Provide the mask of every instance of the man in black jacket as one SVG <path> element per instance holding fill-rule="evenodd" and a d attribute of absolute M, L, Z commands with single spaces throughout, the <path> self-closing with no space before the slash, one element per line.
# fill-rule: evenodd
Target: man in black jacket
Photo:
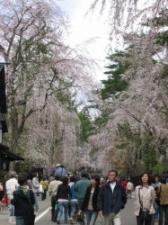
<path fill-rule="evenodd" d="M 98 204 L 99 214 L 100 216 L 104 216 L 104 225 L 113 225 L 111 224 L 117 225 L 121 225 L 120 212 L 121 209 L 123 209 L 126 203 L 126 195 L 125 191 L 120 185 L 117 181 L 117 177 L 118 175 L 117 171 L 114 170 L 110 170 L 108 174 L 108 181 L 101 189 L 98 198 Z"/>
<path fill-rule="evenodd" d="M 28 188 L 27 183 L 27 176 L 25 175 L 20 175 L 18 179 L 19 186 L 17 190 L 14 193 L 14 197 L 12 201 L 11 202 L 15 207 L 16 225 L 34 225 L 35 216 L 34 213 L 34 208 L 35 200 L 34 193 Z"/>

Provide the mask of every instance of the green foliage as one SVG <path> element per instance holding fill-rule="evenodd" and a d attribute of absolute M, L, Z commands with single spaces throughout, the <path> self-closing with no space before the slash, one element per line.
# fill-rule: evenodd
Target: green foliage
<path fill-rule="evenodd" d="M 155 165 L 154 166 L 152 169 L 153 174 L 157 174 L 162 175 L 163 173 L 168 171 L 168 163 L 166 162 L 164 163 L 158 163 Z"/>
<path fill-rule="evenodd" d="M 152 21 L 153 26 L 157 27 L 158 28 L 163 28 L 168 26 L 168 9 L 165 9 L 161 11 L 158 16 L 153 19 L 151 19 L 153 20 L 148 22 L 147 26 L 151 26 L 150 25 Z M 163 30 L 159 32 L 156 38 L 156 44 L 158 44 L 162 46 L 167 45 L 168 43 L 168 31 L 163 29 Z"/>
<path fill-rule="evenodd" d="M 87 115 L 85 114 L 87 113 L 81 112 L 77 114 L 79 115 L 78 116 L 80 121 L 81 134 L 80 135 L 81 141 L 87 141 L 89 136 L 93 134 L 94 132 L 94 128 L 89 116 Z"/>
<path fill-rule="evenodd" d="M 105 111 L 106 112 L 102 112 L 101 116 L 97 117 L 94 122 L 95 126 L 97 126 L 99 128 L 105 126 L 109 119 L 109 113 Z"/>
<path fill-rule="evenodd" d="M 166 44 L 167 46 L 168 42 L 168 31 L 164 31 L 166 32 L 159 33 L 157 37 L 156 43 L 160 45 L 165 45 Z"/>
<path fill-rule="evenodd" d="M 116 148 L 120 150 L 122 155 L 124 155 L 126 164 L 125 163 L 127 170 L 131 174 L 136 174 L 138 170 L 139 164 L 136 162 L 143 162 L 144 166 L 144 169 L 152 173 L 157 163 L 158 157 L 157 150 L 157 146 L 155 141 L 155 137 L 147 130 L 146 129 L 142 135 L 141 131 L 137 128 L 132 128 L 128 122 L 124 122 L 126 123 L 120 124 L 118 126 L 118 134 L 119 140 L 117 146 L 116 144 Z"/>
<path fill-rule="evenodd" d="M 128 82 L 125 80 L 123 78 L 124 73 L 126 72 L 129 67 L 129 63 L 126 61 L 127 53 L 120 51 L 122 52 L 116 52 L 116 53 L 109 56 L 108 58 L 110 61 L 110 65 L 106 67 L 107 71 L 105 73 L 108 77 L 108 79 L 106 80 L 102 80 L 102 82 L 104 86 L 101 91 L 101 95 L 103 99 L 106 99 L 123 91 L 127 89 L 128 85 Z"/>

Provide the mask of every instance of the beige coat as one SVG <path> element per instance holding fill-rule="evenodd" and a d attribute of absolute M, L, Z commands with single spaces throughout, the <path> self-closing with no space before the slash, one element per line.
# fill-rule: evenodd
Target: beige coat
<path fill-rule="evenodd" d="M 145 189 L 144 187 L 142 192 L 142 186 L 137 186 L 135 190 L 135 200 L 134 205 L 135 205 L 134 209 L 135 209 L 134 211 L 136 216 L 139 216 L 141 205 L 140 206 L 139 195 L 139 189 L 140 191 L 140 195 L 143 195 L 144 192 L 147 192 L 145 193 L 146 195 L 146 199 L 144 199 L 144 204 L 150 205 L 150 206 L 149 210 L 150 214 L 154 214 L 155 212 L 154 206 L 155 202 L 155 196 L 156 196 L 154 188 L 151 186 L 149 186 L 149 187 Z M 142 196 L 141 199 L 142 201 Z"/>
<path fill-rule="evenodd" d="M 52 181 L 51 181 L 48 188 L 48 192 L 50 196 L 56 196 L 58 189 L 59 185 L 63 183 L 62 182 L 58 180 L 54 180 Z"/>

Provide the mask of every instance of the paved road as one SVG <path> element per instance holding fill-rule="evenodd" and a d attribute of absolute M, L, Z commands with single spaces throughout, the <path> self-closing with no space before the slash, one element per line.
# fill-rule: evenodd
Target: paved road
<path fill-rule="evenodd" d="M 127 204 L 125 208 L 122 212 L 121 214 L 122 220 L 122 224 L 125 225 L 136 225 L 136 222 L 135 217 L 133 211 L 133 200 L 128 200 Z M 56 223 L 51 222 L 50 219 L 50 211 L 47 211 L 49 212 L 44 215 L 46 216 L 44 216 L 35 224 L 40 225 L 52 225 Z"/>
<path fill-rule="evenodd" d="M 40 201 L 40 210 L 36 218 L 37 220 L 36 224 L 39 225 L 52 225 L 56 223 L 51 222 L 50 219 L 50 211 L 49 209 L 50 203 L 49 199 L 43 202 Z M 122 212 L 121 214 L 122 220 L 122 225 L 136 225 L 135 217 L 133 211 L 133 200 L 128 200 L 127 204 L 125 208 Z M 3 213 L 3 216 L 0 212 L 0 225 L 8 225 L 7 213 Z"/>
<path fill-rule="evenodd" d="M 37 225 L 56 225 L 56 223 L 51 222 L 50 217 L 51 219 L 50 212 L 50 201 L 48 198 L 47 200 L 39 202 L 40 208 L 40 210 L 36 218 L 37 221 L 36 222 Z M 127 204 L 125 208 L 121 213 L 122 225 L 136 225 L 136 219 L 134 215 L 133 205 L 133 201 L 132 199 L 127 201 Z M 0 212 L 0 225 L 9 225 L 8 221 L 7 210 Z M 157 223 L 154 224 L 157 225 Z M 64 225 L 63 223 L 62 225 Z"/>
<path fill-rule="evenodd" d="M 7 208 L 5 208 L 1 211 L 0 212 L 0 225 L 6 225 L 10 224 L 8 222 L 8 212 Z M 38 215 L 40 215 L 48 208 L 49 208 L 50 203 L 49 199 L 45 201 L 41 201 L 39 197 L 39 203 L 40 209 L 38 213 Z M 48 217 L 48 222 L 43 224 L 47 225 L 51 223 L 49 223 L 49 219 Z M 45 219 L 45 217 L 43 218 L 41 219 Z M 47 217 L 48 215 L 45 216 Z"/>

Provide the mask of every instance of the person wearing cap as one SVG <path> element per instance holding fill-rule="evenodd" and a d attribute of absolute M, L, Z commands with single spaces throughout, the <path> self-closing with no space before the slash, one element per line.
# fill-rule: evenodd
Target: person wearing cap
<path fill-rule="evenodd" d="M 66 171 L 63 165 L 62 165 L 58 163 L 56 166 L 55 171 L 55 175 L 54 173 L 55 176 L 64 177 L 67 175 Z"/>

